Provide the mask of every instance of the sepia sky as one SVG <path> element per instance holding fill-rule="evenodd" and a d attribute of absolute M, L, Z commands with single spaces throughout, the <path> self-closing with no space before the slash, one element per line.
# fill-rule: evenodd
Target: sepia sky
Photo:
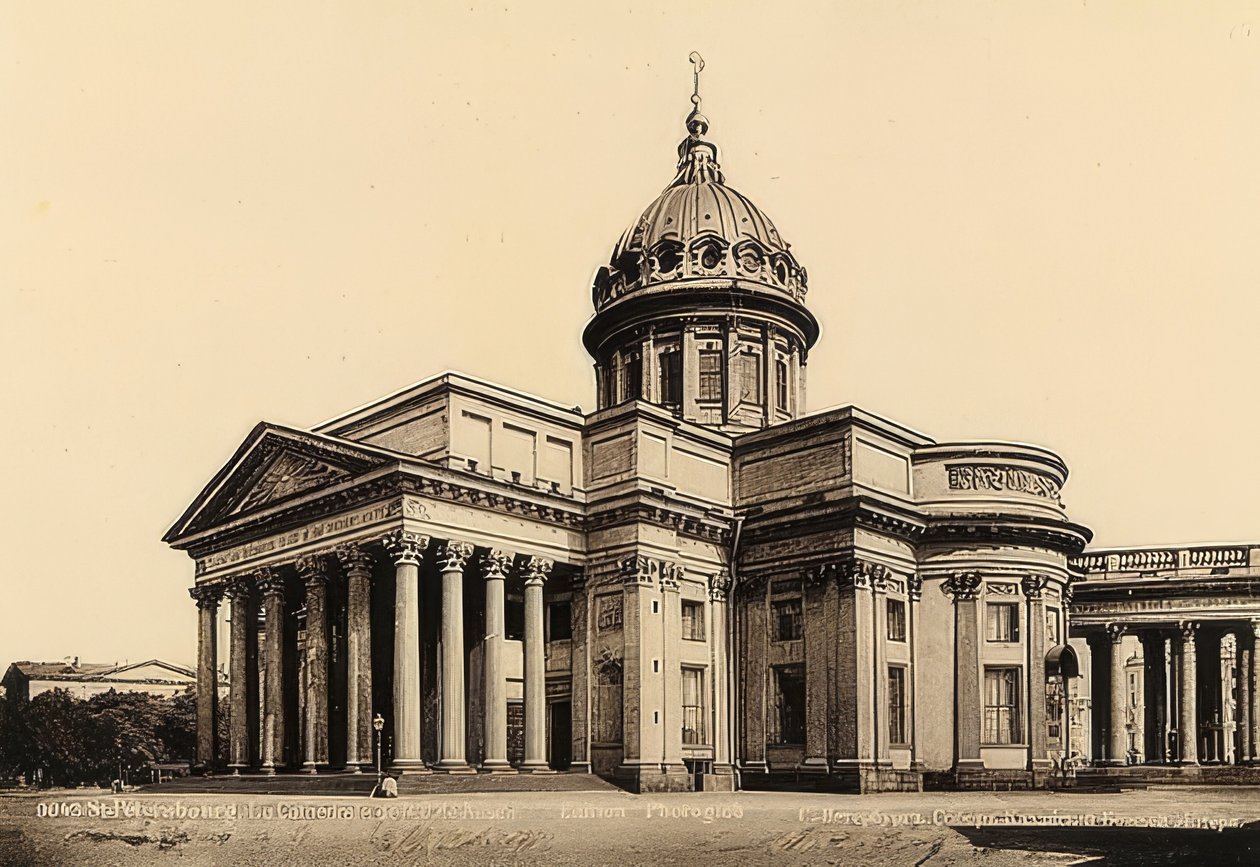
<path fill-rule="evenodd" d="M 703 99 L 729 183 L 766 210 L 810 272 L 809 305 L 824 327 L 808 368 L 810 409 L 852 402 L 938 438 L 1030 441 L 1057 450 L 1073 470 L 1063 500 L 1101 545 L 1260 539 L 1257 364 L 1260 320 L 1260 2 L 889 3 L 885 2 L 593 4 L 13 2 L 0 5 L 0 354 L 5 409 L 0 667 L 15 659 L 195 659 L 192 562 L 159 538 L 260 419 L 304 427 L 448 367 L 591 409 L 594 378 L 578 337 L 590 311 L 590 278 L 623 230 L 671 179 L 691 87 L 690 50 L 704 54 Z"/>

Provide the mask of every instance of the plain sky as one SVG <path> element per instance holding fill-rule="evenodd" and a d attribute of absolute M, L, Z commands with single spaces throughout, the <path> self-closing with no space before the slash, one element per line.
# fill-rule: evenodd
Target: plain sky
<path fill-rule="evenodd" d="M 0 6 L 0 348 L 5 409 L 0 667 L 13 659 L 194 660 L 193 564 L 159 538 L 259 419 L 304 426 L 449 367 L 590 409 L 594 380 L 578 336 L 590 312 L 590 279 L 623 229 L 671 178 L 691 87 L 690 50 L 704 54 L 703 101 L 729 182 L 768 212 L 811 274 L 808 302 L 824 329 L 808 367 L 810 409 L 852 402 L 938 438 L 1030 441 L 1059 451 L 1073 469 L 1064 502 L 1104 545 L 1260 539 L 1256 338 L 1260 320 L 1260 4 L 1101 2 L 597 3 L 7 2 Z"/>

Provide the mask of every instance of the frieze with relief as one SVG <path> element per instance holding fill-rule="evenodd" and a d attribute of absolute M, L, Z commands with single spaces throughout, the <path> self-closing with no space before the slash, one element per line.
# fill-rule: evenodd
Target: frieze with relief
<path fill-rule="evenodd" d="M 233 511 L 239 513 L 250 511 L 265 505 L 339 482 L 350 477 L 349 472 L 312 456 L 284 450 L 270 465 L 250 491 Z"/>
<path fill-rule="evenodd" d="M 620 592 L 613 594 L 607 594 L 596 597 L 596 605 L 597 613 L 596 626 L 597 632 L 602 633 L 621 630 L 623 626 L 624 609 L 623 604 L 623 596 Z"/>
<path fill-rule="evenodd" d="M 1020 468 L 1000 465 L 966 464 L 947 467 L 949 489 L 959 491 L 978 491 L 989 490 L 1029 494 L 1058 502 L 1060 495 L 1060 486 L 1056 481 L 1044 475 Z"/>

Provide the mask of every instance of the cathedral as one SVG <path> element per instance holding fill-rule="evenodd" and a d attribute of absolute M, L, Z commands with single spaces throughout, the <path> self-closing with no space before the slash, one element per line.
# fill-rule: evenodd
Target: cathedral
<path fill-rule="evenodd" d="M 304 430 L 260 422 L 163 538 L 193 559 L 199 621 L 198 766 L 235 774 L 371 772 L 379 749 L 394 774 L 597 774 L 635 791 L 727 790 L 776 786 L 843 791 L 916 791 L 926 787 L 1043 787 L 1077 764 L 1147 766 L 1194 777 L 1255 760 L 1259 545 L 1086 551 L 1092 533 L 1069 517 L 1059 497 L 1069 472 L 1062 458 L 1042 447 L 989 441 L 941 442 L 856 406 L 808 414 L 805 371 L 820 329 L 809 309 L 809 275 L 769 216 L 727 183 L 696 92 L 671 183 L 630 224 L 593 280 L 593 314 L 581 338 L 595 365 L 596 408 L 593 413 L 459 374 L 440 374 Z M 231 690 L 221 698 L 212 685 L 226 650 Z M 218 646 L 218 622 L 230 611 L 228 648 Z M 227 768 L 215 768 L 224 741 Z"/>

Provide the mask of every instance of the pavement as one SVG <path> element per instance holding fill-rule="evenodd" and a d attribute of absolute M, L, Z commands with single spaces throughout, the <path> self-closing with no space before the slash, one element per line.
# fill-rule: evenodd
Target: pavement
<path fill-rule="evenodd" d="M 1199 787 L 1177 786 L 1100 794 L 1056 792 L 945 792 L 851 795 L 763 792 L 634 795 L 617 790 L 414 794 L 388 800 L 354 796 L 153 791 L 115 795 L 105 791 L 68 790 L 0 795 L 0 865 L 279 865 L 482 864 L 505 865 L 760 865 L 764 864 L 911 865 L 918 867 L 982 864 L 992 867 L 1015 865 L 1260 864 L 1260 787 Z"/>

